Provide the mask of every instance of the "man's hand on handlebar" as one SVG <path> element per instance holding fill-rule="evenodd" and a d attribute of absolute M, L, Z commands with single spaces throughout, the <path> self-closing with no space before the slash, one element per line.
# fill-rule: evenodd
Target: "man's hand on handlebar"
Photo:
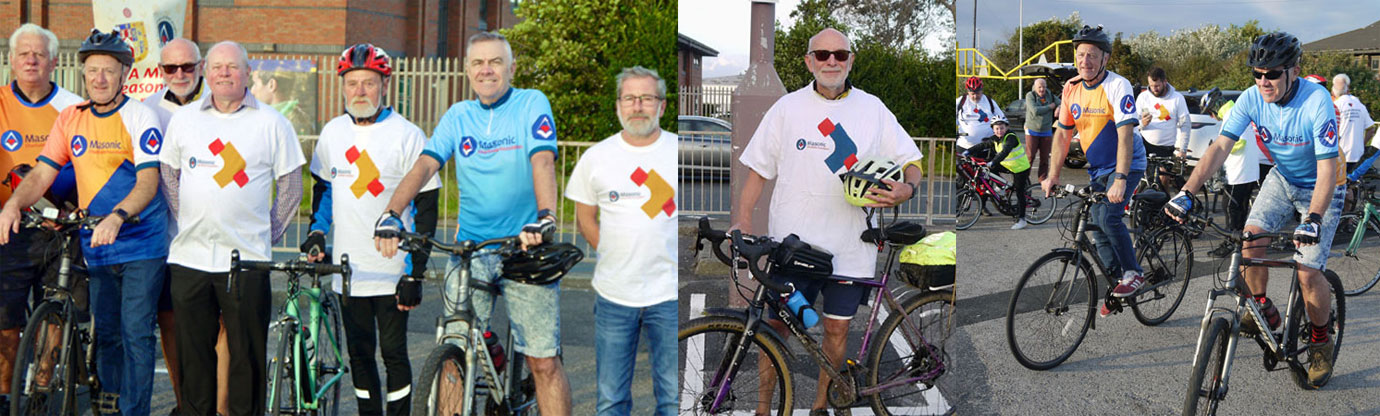
<path fill-rule="evenodd" d="M 391 258 L 397 254 L 399 245 L 400 235 L 404 228 L 402 221 L 395 212 L 387 211 L 380 218 L 376 223 L 374 235 L 375 248 L 385 258 Z"/>
<path fill-rule="evenodd" d="M 1164 209 L 1166 214 L 1180 223 L 1186 222 L 1194 209 L 1194 203 L 1192 195 L 1182 190 L 1166 204 Z"/>
<path fill-rule="evenodd" d="M 518 237 L 521 242 L 521 249 L 524 251 L 531 247 L 537 246 L 550 239 L 554 229 L 556 217 L 549 210 L 543 209 L 538 212 L 537 221 L 523 226 L 522 230 Z"/>
<path fill-rule="evenodd" d="M 320 262 L 326 257 L 325 248 L 325 233 L 318 231 L 311 231 L 300 248 L 301 252 L 307 254 L 307 260 L 315 263 Z"/>

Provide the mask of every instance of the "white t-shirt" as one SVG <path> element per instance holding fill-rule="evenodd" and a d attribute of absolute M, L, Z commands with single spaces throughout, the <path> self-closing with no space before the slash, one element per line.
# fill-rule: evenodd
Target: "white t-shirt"
<path fill-rule="evenodd" d="M 179 105 L 165 98 L 172 93 L 166 85 L 151 95 L 145 97 L 142 101 L 145 105 L 157 113 L 162 127 L 166 129 L 170 121 L 173 114 L 186 105 Z M 207 88 L 203 81 L 200 86 L 200 90 L 190 99 L 187 105 L 193 104 L 206 96 Z"/>
<path fill-rule="evenodd" d="M 1240 136 L 1242 140 L 1237 140 L 1224 162 L 1223 167 L 1228 185 L 1237 185 L 1259 181 L 1259 165 L 1268 163 L 1263 161 L 1265 157 L 1262 150 L 1257 142 L 1255 125 L 1251 122 Z"/>
<path fill-rule="evenodd" d="M 1355 96 L 1349 94 L 1334 98 L 1334 104 L 1338 112 L 1338 131 L 1339 137 L 1338 146 L 1345 156 L 1346 162 L 1351 163 L 1360 161 L 1365 145 L 1365 130 L 1374 123 L 1363 103 Z"/>
<path fill-rule="evenodd" d="M 231 249 L 238 249 L 243 260 L 265 261 L 271 259 L 270 211 L 275 179 L 304 165 L 305 160 L 292 126 L 281 114 L 246 94 L 242 108 L 230 115 L 214 110 L 210 97 L 176 111 L 169 124 L 164 147 L 159 156 L 160 162 L 176 168 L 180 173 L 179 191 L 178 232 L 171 245 L 168 262 L 205 272 L 220 273 L 229 271 Z"/>
<path fill-rule="evenodd" d="M 599 213 L 599 237 L 598 254 L 592 286 L 600 296 L 617 304 L 629 307 L 645 307 L 677 299 L 677 208 L 675 204 L 677 188 L 677 135 L 663 130 L 654 144 L 638 147 L 628 144 L 620 134 L 615 134 L 588 149 L 581 157 L 571 175 L 565 191 L 566 198 L 581 204 L 597 206 Z"/>
<path fill-rule="evenodd" d="M 398 278 L 405 272 L 408 265 L 408 256 L 399 255 L 386 259 L 374 248 L 373 233 L 375 223 L 385 210 L 397 186 L 412 168 L 426 144 L 427 138 L 424 132 L 400 115 L 390 111 L 389 115 L 369 126 L 356 125 L 347 114 L 338 116 L 326 124 L 314 149 L 310 169 L 315 176 L 330 183 L 331 201 L 333 261 L 338 262 L 342 254 L 348 254 L 352 271 L 351 296 L 366 297 L 394 294 Z M 420 190 L 428 191 L 440 188 L 439 176 L 433 175 Z M 405 224 L 412 224 L 413 210 L 407 209 L 400 213 Z M 334 291 L 341 292 L 341 286 L 338 278 L 333 284 Z"/>
<path fill-rule="evenodd" d="M 778 240 L 794 232 L 803 241 L 833 254 L 834 275 L 856 278 L 870 278 L 875 275 L 876 249 L 860 240 L 861 233 L 868 228 L 864 211 L 846 202 L 839 175 L 847 171 L 854 161 L 868 157 L 886 158 L 901 164 L 920 161 L 922 154 L 894 116 L 879 99 L 857 88 L 841 99 L 827 101 L 808 86 L 780 98 L 765 115 L 740 158 L 742 163 L 768 180 L 777 179 L 772 195 L 768 234 Z"/>
<path fill-rule="evenodd" d="M 1151 114 L 1152 118 L 1150 123 L 1138 127 L 1144 140 L 1148 143 L 1159 146 L 1173 146 L 1177 149 L 1186 149 L 1191 131 L 1191 123 L 1185 97 L 1170 85 L 1164 97 L 1156 97 L 1148 88 L 1140 93 L 1135 100 L 1139 115 Z"/>
<path fill-rule="evenodd" d="M 981 96 L 979 100 L 967 100 L 966 94 L 956 99 L 957 122 L 961 130 L 968 134 L 958 138 L 958 144 L 961 148 L 966 149 L 976 145 L 983 139 L 995 134 L 990 124 L 993 117 L 1006 118 L 1001 107 L 986 95 Z"/>

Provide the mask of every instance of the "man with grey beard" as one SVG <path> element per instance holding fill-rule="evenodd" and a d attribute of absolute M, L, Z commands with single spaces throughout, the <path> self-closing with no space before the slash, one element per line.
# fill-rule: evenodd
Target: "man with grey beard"
<path fill-rule="evenodd" d="M 597 415 L 606 416 L 630 414 L 632 404 L 630 390 L 639 339 L 644 332 L 649 342 L 657 415 L 674 415 L 677 410 L 677 325 L 678 321 L 675 194 L 677 181 L 677 136 L 658 127 L 665 108 L 666 84 L 655 71 L 639 66 L 624 69 L 617 77 L 617 114 L 623 130 L 592 146 L 581 157 L 570 177 L 564 196 L 575 202 L 579 232 L 599 254 L 592 283 L 597 295 L 594 311 L 596 340 Z"/>

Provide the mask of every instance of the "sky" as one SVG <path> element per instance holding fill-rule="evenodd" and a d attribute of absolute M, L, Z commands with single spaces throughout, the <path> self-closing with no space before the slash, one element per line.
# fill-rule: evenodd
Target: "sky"
<path fill-rule="evenodd" d="M 1025 0 L 1023 7 L 1025 24 L 1055 17 L 1065 19 L 1077 10 L 1085 24 L 1101 24 L 1112 33 L 1121 32 L 1126 37 L 1152 30 L 1166 36 L 1179 29 L 1192 29 L 1208 24 L 1226 26 L 1231 24 L 1242 25 L 1249 20 L 1259 20 L 1262 28 L 1283 30 L 1291 33 L 1306 43 L 1364 27 L 1380 19 L 1380 0 L 1324 1 L 1320 0 Z M 1021 0 L 957 0 L 956 30 L 959 47 L 973 46 L 974 2 L 977 2 L 977 41 L 983 50 L 990 49 L 995 43 L 1009 38 L 1020 24 Z"/>
<path fill-rule="evenodd" d="M 706 58 L 703 64 L 703 77 L 708 78 L 740 74 L 746 69 L 749 57 L 750 16 L 751 0 L 683 0 L 678 2 L 678 32 L 694 39 L 718 51 L 719 57 Z M 788 15 L 798 6 L 799 0 L 777 0 L 775 6 L 776 20 L 788 29 L 794 23 Z M 944 45 L 925 45 L 929 47 L 949 47 Z"/>

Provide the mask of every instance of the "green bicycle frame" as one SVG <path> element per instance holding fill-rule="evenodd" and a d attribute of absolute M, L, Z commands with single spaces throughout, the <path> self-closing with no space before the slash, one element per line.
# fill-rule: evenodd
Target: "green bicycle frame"
<path fill-rule="evenodd" d="M 341 381 L 346 373 L 342 371 L 337 373 L 319 387 L 315 385 L 317 374 L 322 370 L 316 366 L 315 354 L 334 354 L 338 363 L 344 363 L 344 355 L 338 342 L 339 334 L 323 333 L 332 330 L 326 325 L 322 325 L 323 309 L 322 303 L 323 291 L 321 287 L 302 288 L 294 278 L 290 284 L 289 295 L 285 304 L 284 313 L 292 324 L 296 325 L 297 336 L 292 337 L 294 344 L 292 349 L 294 374 L 305 374 L 305 380 L 299 380 L 292 386 L 295 390 L 299 408 L 309 410 L 318 410 L 321 398 L 331 386 Z M 331 348 L 326 352 L 314 350 L 307 352 L 308 356 L 298 356 L 299 352 L 307 351 L 304 347 L 304 334 L 313 334 L 314 338 L 323 335 L 331 342 Z M 300 299 L 305 299 L 307 304 L 307 318 L 304 322 L 301 318 L 301 311 L 298 305 Z M 310 390 L 308 394 L 303 394 L 304 387 Z M 306 365 L 306 373 L 302 371 Z"/>
<path fill-rule="evenodd" d="M 1366 201 L 1362 210 L 1362 217 L 1356 230 L 1354 231 L 1346 251 L 1346 256 L 1352 256 L 1358 251 L 1366 231 L 1365 225 L 1369 223 L 1374 218 L 1380 218 L 1380 208 L 1376 208 L 1380 202 L 1374 199 Z"/>

